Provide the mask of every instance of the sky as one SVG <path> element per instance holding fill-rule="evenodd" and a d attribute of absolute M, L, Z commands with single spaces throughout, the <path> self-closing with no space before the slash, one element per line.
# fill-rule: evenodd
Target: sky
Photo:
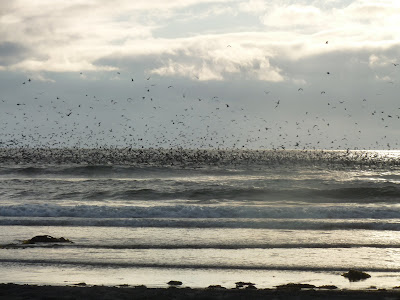
<path fill-rule="evenodd" d="M 65 1 L 43 0 L 0 1 L 0 146 L 89 147 L 107 146 L 144 148 L 153 147 L 275 149 L 399 149 L 400 137 L 400 30 L 400 2 L 393 0 L 372 1 L 358 0 L 297 1 L 227 0 L 173 0 L 133 1 L 77 0 Z"/>

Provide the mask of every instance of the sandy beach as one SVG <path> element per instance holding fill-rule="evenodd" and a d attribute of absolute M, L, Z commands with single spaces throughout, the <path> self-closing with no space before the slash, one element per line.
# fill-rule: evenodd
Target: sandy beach
<path fill-rule="evenodd" d="M 400 290 L 326 290 L 304 289 L 235 289 L 213 288 L 200 289 L 184 288 L 146 288 L 145 286 L 127 287 L 87 286 L 48 286 L 5 284 L 0 284 L 0 299 L 298 299 L 350 299 L 354 300 L 363 299 L 400 299 Z"/>

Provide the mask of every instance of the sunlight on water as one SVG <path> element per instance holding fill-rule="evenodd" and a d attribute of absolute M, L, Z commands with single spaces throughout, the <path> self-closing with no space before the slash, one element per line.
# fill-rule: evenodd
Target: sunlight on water
<path fill-rule="evenodd" d="M 61 276 L 46 280 L 62 284 L 76 280 L 97 284 L 164 284 L 180 274 L 191 275 L 185 281 L 193 287 L 209 284 L 232 284 L 236 281 L 249 280 L 266 287 L 287 282 L 289 277 L 294 281 L 336 285 L 351 288 L 364 285 L 351 285 L 339 275 L 350 268 L 358 268 L 380 276 L 367 281 L 381 287 L 389 284 L 394 273 L 400 271 L 400 170 L 399 151 L 263 151 L 215 150 L 211 151 L 173 150 L 173 157 L 168 150 L 143 150 L 146 159 L 138 158 L 134 150 L 108 149 L 100 151 L 108 162 L 93 160 L 93 150 L 78 149 L 74 156 L 62 157 L 57 149 L 38 151 L 26 148 L 17 165 L 11 157 L 19 151 L 12 149 L 1 149 L 0 154 L 4 159 L 0 167 L 0 242 L 0 266 L 10 271 L 6 279 L 21 282 L 46 282 L 44 275 L 52 269 Z M 52 245 L 26 245 L 22 242 L 34 236 L 44 234 L 71 239 L 74 244 Z M 206 273 L 218 274 L 211 282 Z M 135 278 L 128 279 L 123 274 L 129 274 Z M 25 275 L 20 270 L 33 271 Z"/>

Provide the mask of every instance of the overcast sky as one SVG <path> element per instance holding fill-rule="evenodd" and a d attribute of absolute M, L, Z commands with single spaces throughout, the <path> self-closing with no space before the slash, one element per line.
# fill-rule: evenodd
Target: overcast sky
<path fill-rule="evenodd" d="M 65 1 L 43 0 L 0 1 L 0 143 L 5 145 L 82 146 L 108 145 L 141 147 L 262 148 L 304 149 L 309 148 L 344 149 L 351 148 L 398 149 L 400 144 L 400 47 L 400 2 L 393 0 L 370 1 L 356 0 L 299 1 L 225 0 L 173 0 L 133 1 L 77 0 Z"/>

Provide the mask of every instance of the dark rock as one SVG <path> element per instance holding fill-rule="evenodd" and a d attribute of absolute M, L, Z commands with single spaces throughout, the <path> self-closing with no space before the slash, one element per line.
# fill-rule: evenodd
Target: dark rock
<path fill-rule="evenodd" d="M 350 270 L 350 271 L 343 274 L 341 275 L 345 277 L 350 281 L 353 282 L 364 280 L 367 279 L 371 277 L 370 275 L 364 272 L 356 270 Z"/>
<path fill-rule="evenodd" d="M 183 284 L 181 283 L 183 282 L 179 281 L 172 280 L 167 283 L 167 284 L 171 286 L 179 286 Z"/>
<path fill-rule="evenodd" d="M 212 285 L 208 286 L 208 289 L 226 289 L 226 288 L 220 285 Z"/>
<path fill-rule="evenodd" d="M 23 241 L 23 244 L 27 244 L 46 243 L 71 243 L 73 242 L 69 240 L 64 238 L 64 237 L 59 238 L 55 238 L 49 235 L 38 235 L 40 236 L 36 236 L 28 240 Z"/>
<path fill-rule="evenodd" d="M 255 290 L 258 288 L 254 286 L 256 285 L 246 285 L 248 286 L 244 289 L 248 290 L 252 289 L 250 290 Z"/>
<path fill-rule="evenodd" d="M 148 288 L 144 285 L 139 285 L 134 287 L 136 289 L 143 289 L 144 290 Z"/>
<path fill-rule="evenodd" d="M 255 288 L 255 284 L 250 282 L 238 282 L 234 283 L 236 284 L 236 289 L 246 288 L 246 289 L 251 287 L 254 288 Z"/>
<path fill-rule="evenodd" d="M 71 285 L 78 286 L 86 286 L 88 285 L 84 282 L 82 282 L 80 283 L 73 284 Z"/>
<path fill-rule="evenodd" d="M 338 287 L 334 285 L 322 285 L 324 286 L 319 286 L 316 288 L 321 289 L 325 289 L 329 290 L 338 289 Z"/>
<path fill-rule="evenodd" d="M 288 284 L 276 286 L 277 289 L 280 290 L 294 290 L 309 289 L 313 289 L 317 287 L 314 285 L 308 284 L 292 283 L 288 283 Z"/>

